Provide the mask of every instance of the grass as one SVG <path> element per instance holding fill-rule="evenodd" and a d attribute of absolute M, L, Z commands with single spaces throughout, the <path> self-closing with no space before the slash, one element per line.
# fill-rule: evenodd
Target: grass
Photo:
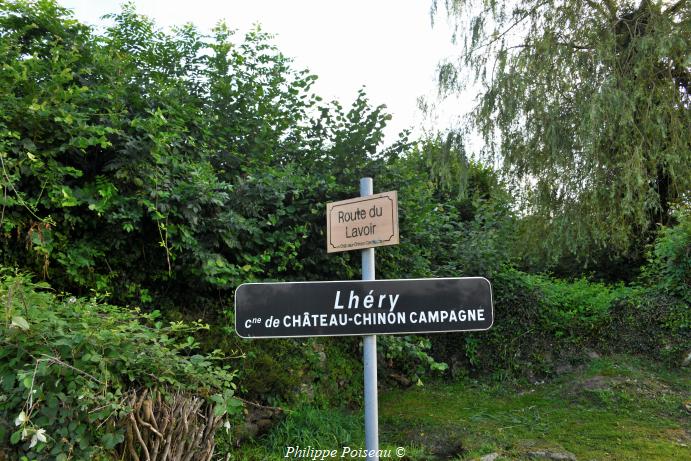
<path fill-rule="evenodd" d="M 432 452 L 449 443 L 462 445 L 460 459 L 477 457 L 495 452 L 510 460 L 527 458 L 529 452 L 540 450 L 572 452 L 578 459 L 617 460 L 674 460 L 691 459 L 691 438 L 689 414 L 684 405 L 691 393 L 688 369 L 675 372 L 659 369 L 655 365 L 630 358 L 615 357 L 594 360 L 585 369 L 566 374 L 547 384 L 493 386 L 476 382 L 436 383 L 424 388 L 387 392 L 381 399 L 382 430 L 392 439 L 401 443 L 413 439 L 428 443 Z"/>
<path fill-rule="evenodd" d="M 472 459 L 491 453 L 499 453 L 503 459 L 528 459 L 531 451 L 571 452 L 580 460 L 691 460 L 691 419 L 687 406 L 691 404 L 691 383 L 689 370 L 666 370 L 644 359 L 618 356 L 596 359 L 577 370 L 567 373 L 548 383 L 500 384 L 476 381 L 438 382 L 415 388 L 392 390 L 380 393 L 380 439 L 382 448 L 395 450 L 399 445 L 406 448 L 406 456 L 400 459 L 394 454 L 390 459 L 415 460 Z M 338 410 L 325 410 L 306 407 L 296 409 L 267 435 L 232 452 L 229 460 L 246 461 L 284 459 L 287 446 L 339 449 L 344 446 L 359 448 L 364 447 L 362 414 Z"/>

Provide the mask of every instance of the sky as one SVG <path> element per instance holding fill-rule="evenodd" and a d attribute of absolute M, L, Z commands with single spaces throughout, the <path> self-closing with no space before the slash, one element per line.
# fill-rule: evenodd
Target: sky
<path fill-rule="evenodd" d="M 435 75 L 438 62 L 453 52 L 449 30 L 445 18 L 437 17 L 433 28 L 430 17 L 431 0 L 191 0 L 134 0 L 137 11 L 155 20 L 156 24 L 164 28 L 191 22 L 203 31 L 208 31 L 220 20 L 225 20 L 230 27 L 244 33 L 259 22 L 263 30 L 276 35 L 274 42 L 284 55 L 293 58 L 296 69 L 306 68 L 319 77 L 314 90 L 325 99 L 336 99 L 347 108 L 354 101 L 358 90 L 364 86 L 372 105 L 385 104 L 393 117 L 386 131 L 386 143 L 392 143 L 402 129 L 413 128 L 415 134 L 421 134 L 423 126 L 427 129 L 444 129 L 451 124 L 460 107 L 448 109 L 434 120 L 424 117 L 417 107 L 417 99 L 421 96 L 433 99 L 436 95 Z M 104 24 L 100 17 L 120 10 L 121 0 L 59 0 L 60 4 L 73 10 L 77 20 L 96 26 Z"/>

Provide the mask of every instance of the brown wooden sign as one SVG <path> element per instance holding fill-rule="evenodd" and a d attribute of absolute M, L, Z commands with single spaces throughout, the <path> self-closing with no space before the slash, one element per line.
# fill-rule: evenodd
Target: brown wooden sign
<path fill-rule="evenodd" d="M 374 247 L 399 244 L 398 212 L 397 191 L 391 191 L 337 202 L 327 203 L 327 253 L 356 250 Z"/>

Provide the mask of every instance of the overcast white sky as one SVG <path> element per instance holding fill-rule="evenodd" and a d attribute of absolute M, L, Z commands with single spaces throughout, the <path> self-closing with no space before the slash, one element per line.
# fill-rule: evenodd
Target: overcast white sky
<path fill-rule="evenodd" d="M 352 103 L 359 88 L 365 86 L 372 105 L 385 104 L 393 117 L 387 132 L 387 143 L 394 141 L 398 132 L 407 127 L 421 128 L 422 116 L 417 109 L 417 98 L 422 95 L 431 96 L 435 94 L 435 73 L 437 63 L 452 51 L 445 19 L 439 18 L 432 29 L 429 12 L 431 0 L 208 0 L 136 0 L 137 11 L 154 19 L 159 26 L 166 27 L 191 22 L 206 32 L 223 18 L 230 27 L 245 32 L 258 22 L 265 31 L 276 35 L 275 43 L 284 54 L 293 58 L 297 68 L 307 68 L 319 77 L 314 90 L 326 99 L 338 99 L 346 108 Z M 61 4 L 73 10 L 79 20 L 94 25 L 102 24 L 99 18 L 105 14 L 119 11 L 122 0 L 58 0 Z M 442 116 L 436 128 L 444 128 L 452 116 Z M 466 105 L 452 109 L 457 115 L 468 109 Z"/>

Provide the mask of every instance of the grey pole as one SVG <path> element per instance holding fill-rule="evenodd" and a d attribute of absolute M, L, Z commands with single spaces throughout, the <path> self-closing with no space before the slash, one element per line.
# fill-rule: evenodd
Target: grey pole
<path fill-rule="evenodd" d="M 376 335 L 364 336 L 363 362 L 364 366 L 365 434 L 365 442 L 366 450 L 375 455 L 365 458 L 369 461 L 378 461 L 377 452 L 379 448 L 378 433 L 378 400 L 377 377 L 377 358 Z M 375 248 L 362 249 L 362 280 L 375 280 Z M 360 196 L 368 196 L 373 194 L 373 178 L 360 178 Z"/>

